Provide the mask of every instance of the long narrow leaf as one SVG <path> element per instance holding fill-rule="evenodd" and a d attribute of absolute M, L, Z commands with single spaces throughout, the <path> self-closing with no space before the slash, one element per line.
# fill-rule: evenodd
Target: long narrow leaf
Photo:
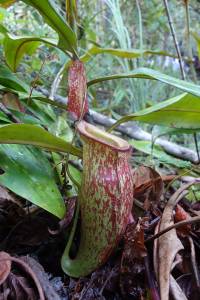
<path fill-rule="evenodd" d="M 20 92 L 24 92 L 28 93 L 29 89 L 27 85 L 19 79 L 18 79 L 16 75 L 13 74 L 10 70 L 10 69 L 5 66 L 1 65 L 0 68 L 0 85 L 1 85 L 9 89 L 14 89 L 12 90 Z"/>
<path fill-rule="evenodd" d="M 16 144 L 33 145 L 44 148 L 50 151 L 69 153 L 79 157 L 83 156 L 82 155 L 82 151 L 69 143 L 55 136 L 43 129 L 39 127 L 34 125 L 24 124 L 10 124 L 12 125 L 7 125 L 0 128 L 0 144 Z"/>
<path fill-rule="evenodd" d="M 180 89 L 184 91 L 192 94 L 198 96 L 200 96 L 200 86 L 196 85 L 192 83 L 181 80 L 162 73 L 158 71 L 152 69 L 146 68 L 139 68 L 129 73 L 125 73 L 107 76 L 99 78 L 97 78 L 88 82 L 88 86 L 90 86 L 97 83 L 106 81 L 111 80 L 123 78 L 139 78 L 146 79 L 157 80 L 162 82 Z"/>
<path fill-rule="evenodd" d="M 170 54 L 165 51 L 144 50 L 142 51 L 138 49 L 133 49 L 129 50 L 121 49 L 107 48 L 103 48 L 95 46 L 92 47 L 92 48 L 88 50 L 86 54 L 81 57 L 81 61 L 86 62 L 88 62 L 92 56 L 93 57 L 94 55 L 103 54 L 107 54 L 118 57 L 132 59 L 141 57 L 142 54 L 142 56 L 151 55 L 158 55 L 162 56 L 177 57 L 174 55 Z"/>
<path fill-rule="evenodd" d="M 185 93 L 180 95 L 179 95 L 168 100 L 162 102 L 151 107 L 130 115 L 123 117 L 119 120 L 112 126 L 110 130 L 112 130 L 122 123 L 130 121 L 139 121 L 152 124 L 168 126 L 169 127 L 183 129 L 191 129 L 200 130 L 200 97 L 194 96 L 190 94 Z"/>

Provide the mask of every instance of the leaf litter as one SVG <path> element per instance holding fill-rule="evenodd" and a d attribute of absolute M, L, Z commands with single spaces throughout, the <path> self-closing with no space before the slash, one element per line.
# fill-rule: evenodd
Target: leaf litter
<path fill-rule="evenodd" d="M 106 264 L 87 277 L 74 279 L 64 275 L 60 267 L 60 259 L 65 246 L 65 241 L 69 235 L 76 203 L 76 196 L 66 200 L 67 212 L 64 218 L 60 221 L 40 208 L 28 207 L 26 201 L 5 189 L 0 187 L 0 222 L 1 226 L 0 235 L 0 299 L 37 299 L 42 296 L 46 299 L 85 299 L 89 300 L 94 299 L 139 299 L 165 300 L 169 299 L 182 300 L 199 300 L 200 238 L 200 206 L 197 201 L 192 203 L 187 200 L 187 194 L 190 187 L 200 181 L 194 178 L 188 184 L 182 184 L 181 178 L 174 175 L 161 176 L 157 171 L 149 167 L 142 166 L 133 171 L 134 181 L 134 204 L 132 212 L 133 216 L 128 225 L 119 245 Z M 162 234 L 163 229 L 167 231 L 170 225 L 174 228 Z M 161 235 L 157 239 L 155 228 Z M 169 181 L 173 181 L 172 187 L 168 187 Z M 26 271 L 31 269 L 31 274 Z M 39 291 L 42 295 L 38 296 Z"/>

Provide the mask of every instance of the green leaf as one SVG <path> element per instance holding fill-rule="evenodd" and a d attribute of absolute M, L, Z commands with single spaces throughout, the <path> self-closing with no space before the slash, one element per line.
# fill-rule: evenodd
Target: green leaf
<path fill-rule="evenodd" d="M 142 51 L 138 49 L 133 49 L 129 50 L 121 49 L 107 48 L 103 48 L 95 46 L 92 47 L 92 48 L 87 51 L 88 52 L 79 59 L 84 62 L 88 62 L 92 56 L 99 54 L 107 54 L 118 57 L 123 58 L 131 59 L 138 58 L 142 56 L 151 55 L 159 55 L 163 56 L 176 57 L 176 56 L 170 54 L 164 51 L 144 50 Z"/>
<path fill-rule="evenodd" d="M 0 84 L 5 87 L 11 89 L 16 90 L 14 91 L 24 92 L 28 93 L 29 89 L 27 85 L 23 82 L 17 78 L 17 76 L 12 73 L 9 68 L 5 67 L 7 66 L 0 65 Z"/>
<path fill-rule="evenodd" d="M 37 125 L 45 125 L 44 123 L 37 118 L 31 115 L 27 114 L 26 114 L 23 112 L 11 109 L 9 109 L 13 115 L 19 119 L 20 123 L 23 123 Z M 13 122 L 8 122 L 11 123 Z"/>
<path fill-rule="evenodd" d="M 0 32 L 3 34 L 7 34 L 8 32 L 7 28 L 0 23 Z"/>
<path fill-rule="evenodd" d="M 12 123 L 11 122 L 7 116 L 1 111 L 0 112 L 0 121 L 8 123 Z"/>
<path fill-rule="evenodd" d="M 190 162 L 175 158 L 164 152 L 164 151 L 161 146 L 155 145 L 154 145 L 152 150 L 152 143 L 148 141 L 141 141 L 129 140 L 129 143 L 136 149 L 142 152 L 151 155 L 152 153 L 152 156 L 157 158 L 161 163 L 164 163 L 172 165 L 179 168 L 187 168 L 191 167 L 191 163 Z"/>
<path fill-rule="evenodd" d="M 26 99 L 22 99 L 20 96 L 21 103 L 22 102 L 24 107 L 41 121 L 43 125 L 47 126 L 49 128 L 50 125 L 56 120 L 56 116 L 51 106 L 49 105 L 44 105 L 44 101 L 42 104 L 41 102 L 31 98 Z M 26 123 L 25 121 L 24 123 Z"/>
<path fill-rule="evenodd" d="M 175 78 L 152 69 L 146 68 L 139 68 L 137 69 L 136 69 L 130 73 L 125 73 L 107 76 L 95 79 L 88 82 L 88 86 L 101 82 L 111 80 L 123 78 L 139 78 L 146 79 L 157 80 L 170 85 L 197 96 L 200 96 L 200 86 L 196 85 L 192 83 Z"/>
<path fill-rule="evenodd" d="M 129 121 L 139 121 L 147 123 L 166 126 L 171 127 L 175 129 L 191 129 L 200 130 L 200 97 L 197 97 L 190 94 L 185 93 L 175 97 L 152 106 L 152 107 L 142 110 L 134 114 L 128 115 L 123 117 L 114 124 L 109 131 L 112 130 L 120 124 Z"/>
<path fill-rule="evenodd" d="M 54 47 L 57 47 L 55 40 L 51 39 L 44 38 L 40 38 L 35 36 L 30 36 L 16 37 L 12 35 L 7 33 L 6 35 L 5 33 L 4 44 L 4 55 L 6 59 L 6 61 L 9 67 L 15 72 L 20 62 L 24 55 L 25 54 L 29 54 L 29 55 L 33 54 L 33 53 L 41 43 L 44 43 Z"/>
<path fill-rule="evenodd" d="M 81 186 L 82 176 L 82 172 L 73 166 L 74 165 L 69 164 L 69 170 L 70 174 L 73 178 L 79 185 L 80 186 Z"/>
<path fill-rule="evenodd" d="M 70 177 L 74 180 L 71 180 L 68 176 L 67 171 L 66 173 L 66 177 L 72 187 L 72 188 L 66 191 L 66 196 L 69 197 L 76 196 L 77 194 L 77 189 L 75 185 L 74 186 L 74 181 L 79 185 L 77 186 L 81 186 L 82 172 L 69 163 L 68 165 L 68 169 L 70 173 Z M 62 156 L 60 154 L 56 153 L 52 153 L 52 157 L 55 165 L 55 167 L 59 176 L 61 184 L 63 185 L 64 181 L 63 171 L 62 164 L 63 162 L 64 164 L 66 163 Z"/>
<path fill-rule="evenodd" d="M 52 168 L 48 160 L 41 150 L 33 147 L 28 147 L 20 145 L 0 145 L 0 166 L 6 172 L 2 175 L 0 175 L 0 183 L 20 196 L 26 199 L 56 216 L 60 218 L 63 218 L 65 214 L 65 207 L 64 202 L 56 184 L 54 179 L 54 175 L 52 171 Z"/>
<path fill-rule="evenodd" d="M 57 137 L 45 130 L 39 127 L 34 125 L 24 124 L 10 124 L 12 125 L 7 125 L 0 128 L 0 144 L 20 144 L 33 145 L 44 148 L 50 151 L 69 153 L 79 157 L 83 156 L 81 150 L 72 145 L 68 142 L 66 142 L 60 138 Z"/>
<path fill-rule="evenodd" d="M 67 23 L 64 19 L 58 12 L 55 6 L 55 3 L 51 0 L 21 0 L 24 2 L 29 5 L 33 6 L 42 15 L 49 26 L 51 27 L 58 33 L 59 37 L 59 42 L 58 46 L 62 48 L 70 51 L 75 54 L 77 46 L 77 41 L 76 36 L 75 34 Z"/>

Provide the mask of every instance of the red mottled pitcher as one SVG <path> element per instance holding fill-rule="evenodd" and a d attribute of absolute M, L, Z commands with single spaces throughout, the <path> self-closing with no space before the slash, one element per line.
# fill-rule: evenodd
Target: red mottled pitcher
<path fill-rule="evenodd" d="M 78 277 L 87 275 L 106 262 L 109 256 L 118 243 L 126 228 L 131 210 L 133 197 L 133 185 L 131 169 L 129 164 L 130 148 L 129 144 L 124 140 L 111 134 L 109 134 L 82 120 L 78 125 L 78 130 L 83 142 L 83 171 L 82 182 L 79 196 L 81 216 L 81 237 L 79 249 L 75 259 L 69 258 L 69 247 L 67 247 L 62 258 L 62 268 L 67 274 L 74 277 Z"/>
<path fill-rule="evenodd" d="M 87 90 L 86 74 L 84 65 L 81 61 L 77 60 L 76 60 L 74 61 L 73 61 L 69 69 L 68 78 L 68 85 L 69 89 L 68 94 L 68 104 L 67 108 L 68 112 L 72 115 L 74 119 L 78 119 L 83 118 L 86 113 L 87 113 L 89 109 L 88 107 Z"/>

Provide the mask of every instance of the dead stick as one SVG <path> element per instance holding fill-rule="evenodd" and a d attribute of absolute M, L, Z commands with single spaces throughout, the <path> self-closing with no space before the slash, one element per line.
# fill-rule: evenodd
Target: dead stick
<path fill-rule="evenodd" d="M 146 239 L 145 242 L 146 243 L 148 243 L 158 238 L 162 235 L 171 230 L 174 229 L 181 227 L 185 225 L 196 223 L 200 222 L 200 216 L 196 216 L 198 217 L 194 217 L 188 220 L 181 221 L 168 227 L 151 237 Z"/>

